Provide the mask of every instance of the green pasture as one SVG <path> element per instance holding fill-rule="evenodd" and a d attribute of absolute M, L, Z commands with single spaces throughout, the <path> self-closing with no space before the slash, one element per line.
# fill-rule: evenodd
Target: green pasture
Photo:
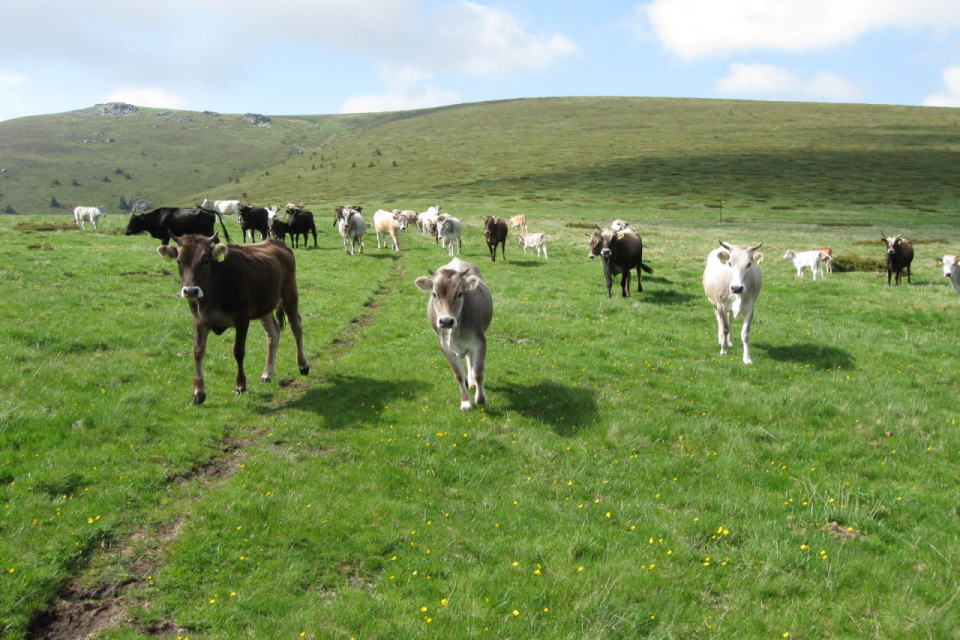
<path fill-rule="evenodd" d="M 646 169 L 663 179 L 638 185 L 626 204 L 606 196 L 628 193 L 629 175 L 606 168 L 556 171 L 528 193 L 517 183 L 446 185 L 388 198 L 386 181 L 336 193 L 295 190 L 273 169 L 262 198 L 309 201 L 318 217 L 319 247 L 295 251 L 310 375 L 298 374 L 289 331 L 282 337 L 276 379 L 233 397 L 232 331 L 211 339 L 206 363 L 207 403 L 191 406 L 191 322 L 174 267 L 159 258 L 153 238 L 123 236 L 124 217 L 110 216 L 97 231 L 33 216 L 0 216 L 4 247 L 0 277 L 0 639 L 21 640 L 63 626 L 111 640 L 502 638 L 957 638 L 960 627 L 960 515 L 957 498 L 959 298 L 934 263 L 935 256 L 958 251 L 956 187 L 917 151 L 870 160 L 899 174 L 847 167 L 848 182 L 787 154 L 786 166 L 805 170 L 761 186 L 703 170 L 715 161 L 677 148 Z M 495 317 L 488 335 L 487 408 L 463 413 L 451 373 L 424 318 L 425 296 L 412 281 L 448 260 L 432 239 L 406 232 L 400 253 L 378 248 L 371 233 L 363 255 L 347 256 L 332 227 L 332 206 L 350 199 L 371 214 L 378 208 L 423 208 L 435 198 L 465 222 L 464 258 L 479 265 L 495 298 Z M 721 241 L 764 244 L 763 287 L 753 325 L 754 366 L 743 365 L 738 336 L 728 357 L 719 357 L 715 320 L 699 284 L 705 255 Z M 644 292 L 606 300 L 600 263 L 586 260 L 588 227 L 624 217 L 640 229 L 654 275 L 644 277 Z M 867 269 L 799 280 L 782 252 L 826 246 L 848 260 L 881 258 L 880 230 L 917 239 L 912 286 L 887 287 L 886 274 Z M 523 254 L 511 234 L 506 260 L 490 263 L 479 218 L 520 213 L 548 237 L 549 261 Z M 266 350 L 260 328 L 250 328 L 247 373 L 256 382 Z M 763 173 L 760 155 L 725 168 Z M 496 176 L 491 150 L 482 170 Z"/>

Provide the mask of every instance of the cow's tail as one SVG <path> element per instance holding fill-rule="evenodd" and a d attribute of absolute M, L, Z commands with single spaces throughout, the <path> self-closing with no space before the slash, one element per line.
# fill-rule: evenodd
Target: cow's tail
<path fill-rule="evenodd" d="M 646 264 L 641 262 L 640 266 L 643 271 L 649 274 L 653 274 L 654 270 Z"/>
<path fill-rule="evenodd" d="M 226 227 L 223 221 L 222 214 L 218 211 L 213 211 L 216 215 L 219 220 L 225 236 L 227 243 L 232 242 L 230 238 Z"/>
<path fill-rule="evenodd" d="M 281 330 L 284 328 L 286 315 L 282 308 L 278 307 L 276 311 L 276 319 Z"/>

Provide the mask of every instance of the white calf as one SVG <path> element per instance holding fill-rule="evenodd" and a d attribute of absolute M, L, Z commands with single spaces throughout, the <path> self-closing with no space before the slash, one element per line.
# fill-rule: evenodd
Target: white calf
<path fill-rule="evenodd" d="M 87 207 L 79 206 L 74 209 L 75 224 L 80 228 L 85 228 L 85 222 L 92 222 L 94 229 L 98 228 L 97 222 L 99 218 L 106 217 L 106 215 L 103 211 L 103 207 Z"/>
<path fill-rule="evenodd" d="M 355 256 L 354 248 L 358 243 L 362 255 L 365 246 L 363 242 L 363 236 L 366 230 L 366 222 L 356 207 L 343 207 L 337 214 L 335 223 L 342 238 L 346 252 Z"/>
<path fill-rule="evenodd" d="M 526 254 L 528 248 L 535 248 L 539 258 L 542 247 L 544 259 L 548 259 L 545 233 L 518 233 L 519 243 L 523 246 L 524 253 Z"/>
<path fill-rule="evenodd" d="M 804 269 L 809 268 L 813 275 L 813 281 L 817 280 L 818 273 L 822 279 L 824 275 L 823 266 L 823 253 L 819 250 L 797 252 L 791 249 L 784 254 L 783 260 L 791 260 L 797 270 L 797 277 L 803 278 L 804 273 Z"/>
<path fill-rule="evenodd" d="M 721 247 L 712 251 L 708 256 L 703 277 L 703 284 L 706 295 L 713 305 L 718 325 L 718 339 L 721 355 L 726 355 L 732 345 L 731 328 L 733 317 L 743 317 L 741 336 L 744 350 L 743 363 L 752 364 L 750 352 L 750 330 L 754 313 L 755 302 L 760 292 L 762 281 L 761 269 L 755 262 L 754 253 L 763 243 L 750 247 L 743 245 L 732 245 L 722 242 Z"/>
<path fill-rule="evenodd" d="M 441 241 L 441 246 L 447 250 L 449 256 L 454 257 L 454 243 L 456 242 L 458 255 L 462 247 L 462 221 L 457 218 L 448 215 L 437 225 L 437 238 Z"/>

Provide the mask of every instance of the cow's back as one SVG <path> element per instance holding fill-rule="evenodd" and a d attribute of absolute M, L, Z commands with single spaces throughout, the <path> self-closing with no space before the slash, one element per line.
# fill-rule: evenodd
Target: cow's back
<path fill-rule="evenodd" d="M 296 288 L 296 267 L 294 255 L 291 249 L 277 240 L 270 239 L 259 243 L 243 245 L 229 245 L 226 258 L 216 271 L 215 290 L 217 294 L 217 302 L 225 311 L 247 313 L 249 318 L 261 318 L 279 306 L 281 298 L 292 287 Z"/>

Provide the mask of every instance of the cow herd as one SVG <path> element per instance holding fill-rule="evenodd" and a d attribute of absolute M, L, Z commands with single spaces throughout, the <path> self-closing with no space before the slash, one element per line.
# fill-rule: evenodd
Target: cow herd
<path fill-rule="evenodd" d="M 298 248 L 301 235 L 306 248 L 310 233 L 318 246 L 313 213 L 294 203 L 286 206 L 286 220 L 279 219 L 279 207 L 250 207 L 235 201 L 205 201 L 197 208 L 161 208 L 142 214 L 131 215 L 125 234 L 148 233 L 162 242 L 157 252 L 165 259 L 177 261 L 181 282 L 180 296 L 188 301 L 193 316 L 195 368 L 193 402 L 200 405 L 206 398 L 203 363 L 209 331 L 219 335 L 232 326 L 237 331 L 233 350 L 237 366 L 235 393 L 247 390 L 243 365 L 249 322 L 259 319 L 268 337 L 268 352 L 261 380 L 268 381 L 273 377 L 280 330 L 288 320 L 296 343 L 298 368 L 304 375 L 310 370 L 304 355 L 294 253 L 286 243 L 287 235 Z M 418 288 L 431 293 L 427 302 L 427 319 L 450 366 L 460 391 L 462 410 L 473 408 L 468 390 L 475 387 L 473 403 L 484 406 L 485 333 L 493 317 L 493 297 L 477 266 L 456 257 L 462 246 L 463 222 L 433 206 L 424 211 L 378 210 L 373 217 L 378 249 L 400 250 L 399 235 L 413 225 L 422 234 L 434 237 L 451 259 L 447 264 L 414 281 Z M 750 333 L 755 307 L 762 285 L 760 243 L 752 246 L 722 242 L 708 254 L 701 282 L 717 319 L 720 354 L 727 355 L 732 345 L 732 320 L 741 319 L 742 362 L 751 364 Z M 633 271 L 637 271 L 637 292 L 643 292 L 641 273 L 653 274 L 653 269 L 643 261 L 643 242 L 638 232 L 624 220 L 615 220 L 610 226 L 590 233 L 588 259 L 601 258 L 609 299 L 615 277 L 620 274 L 621 295 L 629 298 Z M 483 218 L 483 234 L 493 263 L 499 251 L 504 260 L 508 228 L 514 229 L 524 252 L 531 248 L 547 257 L 546 235 L 528 232 L 525 214 L 506 219 L 490 216 Z M 360 205 L 336 206 L 334 224 L 341 236 L 345 252 L 351 255 L 364 252 L 366 225 Z M 903 236 L 880 235 L 886 250 L 887 283 L 899 285 L 904 271 L 910 284 L 913 247 Z M 787 250 L 782 259 L 792 261 L 799 278 L 809 269 L 815 281 L 833 270 L 833 254 L 829 246 L 807 251 Z M 960 256 L 945 255 L 937 261 L 956 292 L 960 295 Z M 217 220 L 228 243 L 230 239 L 222 217 L 235 215 L 243 233 L 243 245 L 221 243 L 215 228 Z M 103 218 L 102 207 L 77 207 L 74 213 L 77 226 Z M 260 243 L 246 245 L 247 231 L 254 242 L 259 235 Z"/>

